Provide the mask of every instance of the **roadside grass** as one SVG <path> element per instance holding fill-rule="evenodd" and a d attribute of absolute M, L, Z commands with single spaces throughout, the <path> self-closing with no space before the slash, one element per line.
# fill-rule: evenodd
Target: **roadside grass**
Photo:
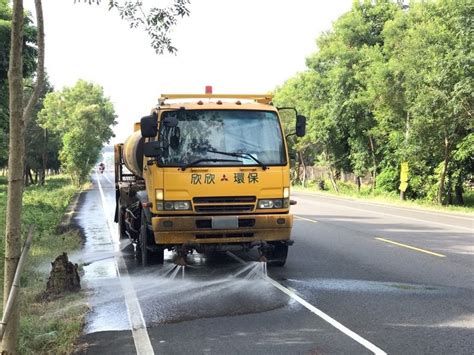
<path fill-rule="evenodd" d="M 87 310 L 85 296 L 83 292 L 68 294 L 54 299 L 48 300 L 43 297 L 52 262 L 62 252 L 70 253 L 81 247 L 82 239 L 77 231 L 71 231 L 61 234 L 56 233 L 56 228 L 78 188 L 71 185 L 69 179 L 64 176 L 55 176 L 47 179 L 45 186 L 30 186 L 25 189 L 22 222 L 22 231 L 25 239 L 29 225 L 35 224 L 36 230 L 21 280 L 22 290 L 20 302 L 21 312 L 19 354 L 67 354 L 72 352 L 76 341 L 82 329 L 84 316 Z M 0 280 L 1 288 L 0 299 L 3 303 L 3 272 L 4 240 L 6 205 L 6 179 L 0 179 L 0 235 L 2 239 L 0 250 Z"/>
<path fill-rule="evenodd" d="M 310 192 L 364 200 L 368 200 L 402 207 L 415 208 L 419 208 L 437 211 L 463 213 L 470 214 L 474 213 L 474 190 L 466 191 L 463 195 L 465 206 L 455 206 L 451 205 L 447 206 L 442 206 L 432 201 L 426 200 L 408 200 L 402 201 L 397 193 L 390 193 L 378 190 L 372 191 L 371 187 L 367 185 L 362 185 L 359 193 L 356 184 L 345 182 L 347 183 L 338 182 L 339 193 L 335 191 L 329 181 L 325 181 L 325 190 L 320 190 L 313 181 L 310 181 L 306 187 L 299 185 L 293 185 L 292 187 L 295 191 Z"/>

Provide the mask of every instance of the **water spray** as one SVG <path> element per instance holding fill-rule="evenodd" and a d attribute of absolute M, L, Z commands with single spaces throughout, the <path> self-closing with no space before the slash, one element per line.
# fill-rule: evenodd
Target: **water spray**
<path fill-rule="evenodd" d="M 185 267 L 186 266 L 188 265 L 187 258 L 189 252 L 187 248 L 179 248 L 181 249 L 177 249 L 177 255 L 173 260 L 176 265 Z"/>

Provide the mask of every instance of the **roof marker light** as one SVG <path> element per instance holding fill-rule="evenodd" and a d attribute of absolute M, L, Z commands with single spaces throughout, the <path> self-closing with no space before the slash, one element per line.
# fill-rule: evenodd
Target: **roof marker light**
<path fill-rule="evenodd" d="M 205 94 L 212 94 L 212 86 L 208 85 L 206 86 L 205 87 Z"/>

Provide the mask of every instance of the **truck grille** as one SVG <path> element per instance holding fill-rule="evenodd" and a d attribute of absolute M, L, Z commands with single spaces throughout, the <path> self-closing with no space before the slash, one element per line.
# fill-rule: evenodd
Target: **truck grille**
<path fill-rule="evenodd" d="M 214 212 L 250 212 L 254 209 L 254 205 L 205 205 L 199 206 L 195 205 L 195 211 L 198 212 L 205 212 L 209 213 Z"/>
<path fill-rule="evenodd" d="M 246 213 L 251 212 L 255 209 L 256 196 L 218 196 L 216 197 L 197 197 L 193 198 L 194 208 L 196 212 L 201 213 Z"/>
<path fill-rule="evenodd" d="M 213 203 L 253 203 L 257 200 L 255 196 L 231 196 L 229 197 L 197 197 L 193 198 L 193 203 L 197 204 L 201 204 L 206 203 L 206 204 Z"/>

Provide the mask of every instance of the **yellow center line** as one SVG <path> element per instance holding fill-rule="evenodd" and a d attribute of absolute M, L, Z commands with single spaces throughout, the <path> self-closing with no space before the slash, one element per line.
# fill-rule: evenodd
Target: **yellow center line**
<path fill-rule="evenodd" d="M 441 254 L 430 251 L 412 246 L 400 243 L 386 239 L 378 237 L 375 238 L 375 239 L 380 241 L 392 244 L 409 249 L 424 253 L 439 257 L 446 257 L 446 256 Z"/>
<path fill-rule="evenodd" d="M 298 219 L 303 220 L 314 223 L 318 223 L 317 221 L 310 219 L 294 215 L 294 218 Z"/>

